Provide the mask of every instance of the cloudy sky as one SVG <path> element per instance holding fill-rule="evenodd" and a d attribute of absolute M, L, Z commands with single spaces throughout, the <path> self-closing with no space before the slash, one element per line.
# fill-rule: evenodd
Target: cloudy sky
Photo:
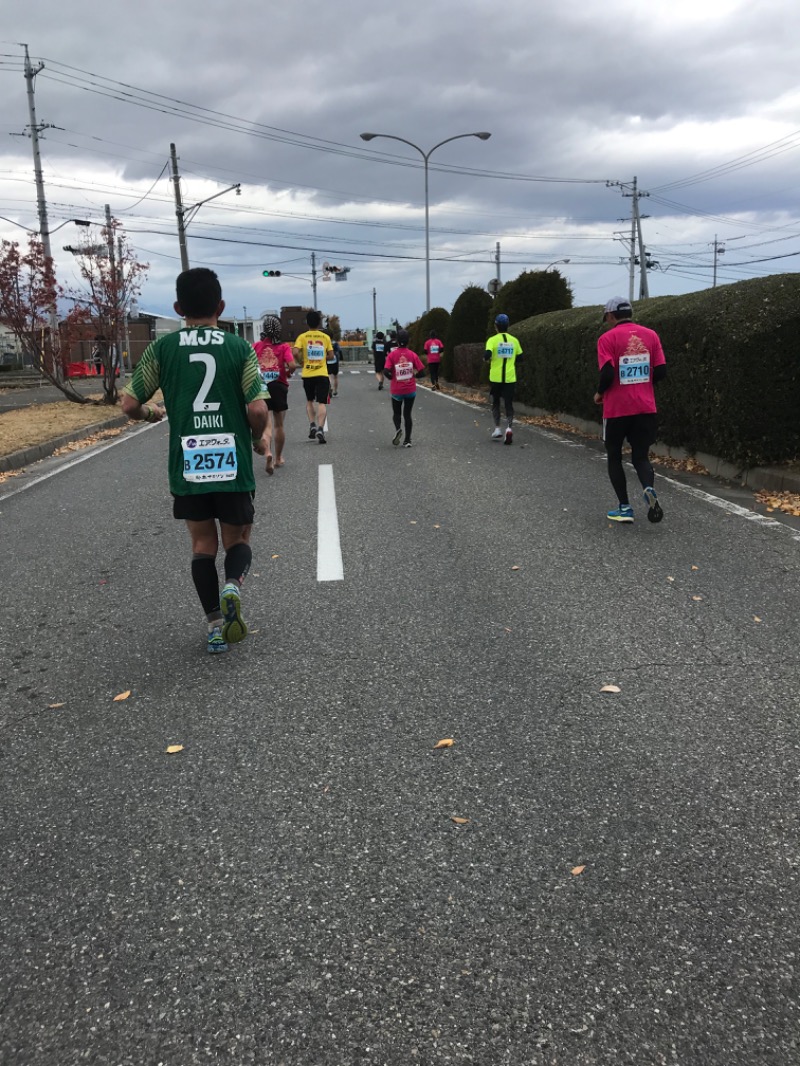
<path fill-rule="evenodd" d="M 36 122 L 49 125 L 40 142 L 51 230 L 70 217 L 102 222 L 105 204 L 122 223 L 138 257 L 151 265 L 139 306 L 168 314 L 180 261 L 168 160 L 170 143 L 176 143 L 186 208 L 240 182 L 241 195 L 227 192 L 199 209 L 187 229 L 190 264 L 211 266 L 220 274 L 230 313 L 256 317 L 270 308 L 311 302 L 311 258 L 351 268 L 346 282 L 318 282 L 318 306 L 351 327 L 372 325 L 374 289 L 379 323 L 413 320 L 425 307 L 424 173 L 420 154 L 393 140 L 361 141 L 364 130 L 404 137 L 426 151 L 447 137 L 479 131 L 492 132 L 487 142 L 469 136 L 438 148 L 430 160 L 431 303 L 449 309 L 464 285 L 489 283 L 499 242 L 501 280 L 557 262 L 572 286 L 576 305 L 601 304 L 609 295 L 627 294 L 632 181 L 638 179 L 644 243 L 654 264 L 648 275 L 651 296 L 685 292 L 711 286 L 716 239 L 719 284 L 800 267 L 800 5 L 794 0 L 509 0 L 495 8 L 479 0 L 400 0 L 388 6 L 357 0 L 240 1 L 229 6 L 179 0 L 137 3 L 36 0 L 6 12 L 0 43 L 0 81 L 5 102 L 0 123 L 0 216 L 0 237 L 17 240 L 38 223 L 29 126 L 22 44 L 44 68 L 35 78 Z M 52 238 L 61 280 L 72 282 L 75 262 L 61 247 L 83 238 L 70 222 Z M 280 280 L 261 277 L 266 268 L 282 270 Z"/>

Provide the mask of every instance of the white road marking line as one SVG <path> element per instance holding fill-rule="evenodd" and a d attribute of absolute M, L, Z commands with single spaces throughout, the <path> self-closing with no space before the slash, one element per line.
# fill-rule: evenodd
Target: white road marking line
<path fill-rule="evenodd" d="M 344 576 L 332 465 L 320 465 L 318 469 L 318 513 L 317 536 L 317 580 L 321 582 L 343 580 Z"/>
<path fill-rule="evenodd" d="M 90 449 L 85 453 L 60 465 L 52 470 L 28 481 L 9 492 L 0 495 L 0 503 L 45 481 L 105 451 L 129 440 L 141 433 L 154 428 L 158 424 L 152 423 L 130 431 L 117 439 L 107 444 Z"/>

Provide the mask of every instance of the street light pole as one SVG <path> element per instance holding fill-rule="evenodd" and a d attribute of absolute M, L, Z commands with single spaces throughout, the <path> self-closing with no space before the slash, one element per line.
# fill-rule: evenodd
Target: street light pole
<path fill-rule="evenodd" d="M 186 236 L 186 229 L 200 207 L 212 200 L 228 192 L 235 190 L 238 196 L 241 192 L 241 185 L 237 183 L 195 204 L 189 209 L 184 209 L 182 200 L 176 150 L 175 143 L 170 143 L 170 153 L 178 233 L 182 272 L 190 269 Z"/>
<path fill-rule="evenodd" d="M 476 137 L 482 140 L 490 139 L 491 133 L 483 131 L 456 135 L 442 140 L 426 152 L 417 145 L 402 137 L 387 134 L 366 132 L 359 135 L 363 141 L 369 141 L 376 138 L 396 140 L 413 148 L 422 156 L 424 164 L 425 221 L 426 271 L 426 311 L 430 311 L 431 307 L 430 290 L 430 238 L 429 215 L 429 160 L 434 151 L 446 144 L 458 139 Z"/>
<path fill-rule="evenodd" d="M 571 260 L 568 258 L 564 258 L 550 263 L 544 268 L 544 272 L 548 271 L 554 266 L 561 264 L 568 264 Z"/>

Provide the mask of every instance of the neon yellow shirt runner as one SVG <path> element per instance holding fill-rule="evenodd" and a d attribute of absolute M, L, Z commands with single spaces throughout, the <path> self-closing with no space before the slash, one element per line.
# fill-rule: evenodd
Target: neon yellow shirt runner
<path fill-rule="evenodd" d="M 490 383 L 516 383 L 516 357 L 522 353 L 522 349 L 516 337 L 506 333 L 498 333 L 486 341 L 485 349 L 491 353 L 490 370 Z"/>
<path fill-rule="evenodd" d="M 161 387 L 169 420 L 169 483 L 171 492 L 179 496 L 222 491 L 238 492 L 255 490 L 252 457 L 251 432 L 245 408 L 261 395 L 261 380 L 255 350 L 243 339 L 218 328 L 202 326 L 184 328 L 149 344 L 135 368 L 131 381 L 124 391 L 143 404 Z"/>

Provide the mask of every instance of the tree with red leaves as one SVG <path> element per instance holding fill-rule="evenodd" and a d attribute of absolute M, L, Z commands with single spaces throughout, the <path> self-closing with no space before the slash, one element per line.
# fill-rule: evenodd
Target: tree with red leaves
<path fill-rule="evenodd" d="M 122 365 L 122 357 L 125 335 L 125 316 L 132 299 L 140 293 L 142 284 L 149 267 L 137 260 L 120 223 L 109 215 L 107 225 L 102 228 L 103 245 L 93 245 L 88 243 L 74 252 L 77 258 L 78 270 L 83 283 L 83 289 L 69 290 L 64 294 L 91 317 L 95 338 L 95 357 L 101 361 L 104 393 L 103 403 L 117 403 L 116 379 Z"/>
<path fill-rule="evenodd" d="M 67 398 L 78 403 L 91 402 L 76 391 L 65 373 L 71 347 L 85 336 L 90 328 L 90 316 L 84 308 L 77 305 L 59 321 L 56 308 L 59 298 L 64 295 L 57 284 L 52 259 L 45 256 L 40 237 L 30 236 L 28 251 L 24 253 L 17 242 L 1 241 L 0 246 L 0 322 L 8 328 L 15 338 L 23 354 L 23 359 L 62 391 Z"/>

